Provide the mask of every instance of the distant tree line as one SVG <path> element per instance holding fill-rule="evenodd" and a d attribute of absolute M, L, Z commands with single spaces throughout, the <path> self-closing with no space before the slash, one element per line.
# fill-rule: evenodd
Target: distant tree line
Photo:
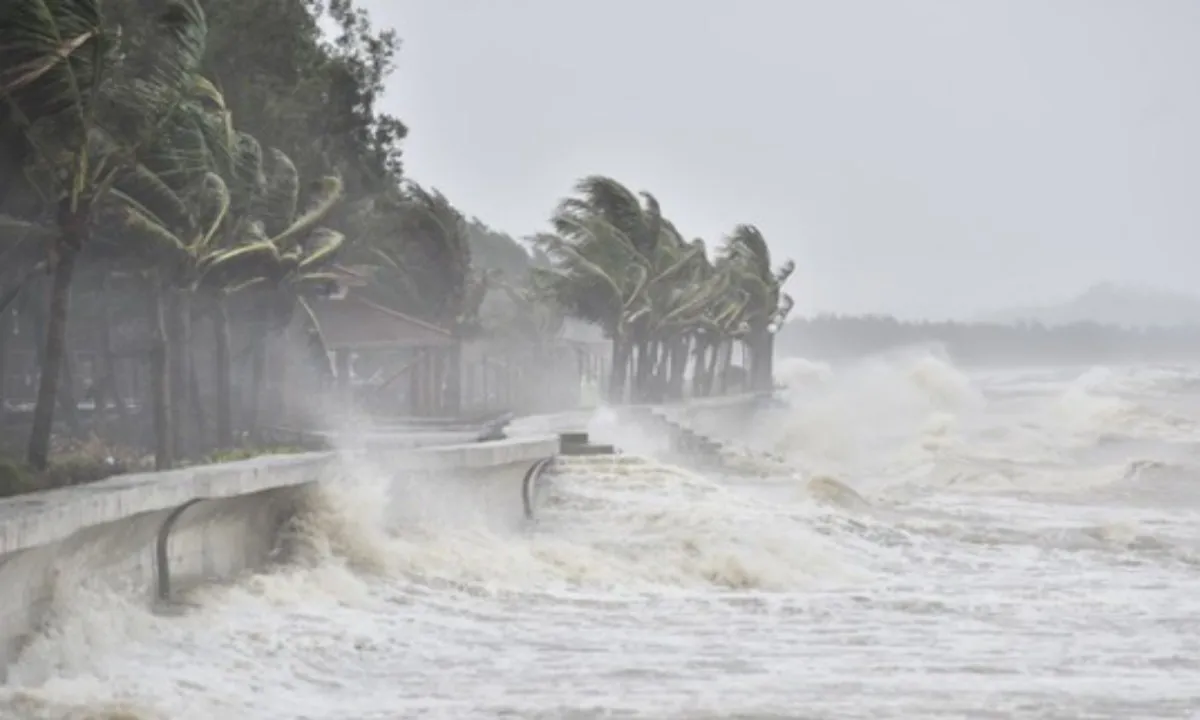
<path fill-rule="evenodd" d="M 905 321 L 886 315 L 845 316 L 841 315 L 820 315 L 792 319 L 780 333 L 779 348 L 783 354 L 823 360 L 842 360 L 858 358 L 907 346 L 936 343 L 956 362 L 973 365 L 1062 364 L 1103 362 L 1178 361 L 1200 359 L 1200 327 L 1184 326 L 1131 328 L 1090 322 L 1056 325 L 1026 322 L 1012 324 L 955 322 Z"/>

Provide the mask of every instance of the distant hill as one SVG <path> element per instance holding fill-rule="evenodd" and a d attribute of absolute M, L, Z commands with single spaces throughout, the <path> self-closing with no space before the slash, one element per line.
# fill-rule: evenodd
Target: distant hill
<path fill-rule="evenodd" d="M 1091 322 L 1129 327 L 1200 325 L 1200 298 L 1183 293 L 1102 283 L 1090 288 L 1075 298 L 1062 304 L 1034 307 L 1021 307 L 981 314 L 973 321 L 1001 323 L 1039 322 L 1045 325 L 1063 325 L 1080 322 Z"/>

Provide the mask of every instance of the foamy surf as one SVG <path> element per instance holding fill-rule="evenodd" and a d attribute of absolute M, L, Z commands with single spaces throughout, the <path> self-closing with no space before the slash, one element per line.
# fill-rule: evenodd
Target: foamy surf
<path fill-rule="evenodd" d="M 1200 415 L 1200 373 L 1186 368 L 1089 368 L 967 374 L 936 354 L 915 351 L 848 366 L 781 365 L 792 408 L 768 413 L 751 427 L 706 429 L 721 434 L 737 473 L 694 472 L 638 455 L 563 461 L 548 476 L 538 521 L 518 527 L 487 522 L 442 482 L 408 487 L 397 504 L 377 467 L 349 467 L 346 482 L 330 487 L 290 530 L 288 564 L 228 586 L 201 589 L 188 598 L 184 612 L 166 615 L 109 595 L 64 595 L 51 621 L 27 648 L 0 694 L 0 716 L 52 720 L 447 718 L 624 716 L 649 718 L 793 716 L 797 707 L 816 717 L 1030 717 L 1165 718 L 1200 713 L 1200 698 L 1190 679 L 1200 674 L 1199 450 L 1192 424 Z M 628 446 L 622 427 L 603 412 L 593 415 L 589 431 Z"/>

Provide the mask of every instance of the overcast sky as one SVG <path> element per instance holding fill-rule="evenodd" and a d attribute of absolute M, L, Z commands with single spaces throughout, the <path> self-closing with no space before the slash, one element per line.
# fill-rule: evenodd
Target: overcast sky
<path fill-rule="evenodd" d="M 800 311 L 889 312 L 905 316 L 962 316 L 984 309 L 1063 299 L 1104 280 L 1190 290 L 1200 277 L 1200 5 L 1198 0 L 640 0 L 362 0 L 378 24 L 395 27 L 405 42 L 384 105 L 411 126 L 405 149 L 409 176 L 445 191 L 462 210 L 518 237 L 543 229 L 555 204 L 581 175 L 605 174 L 654 193 L 683 233 L 716 242 L 738 222 L 758 224 L 779 258 L 793 257 L 799 266 L 790 287 Z"/>

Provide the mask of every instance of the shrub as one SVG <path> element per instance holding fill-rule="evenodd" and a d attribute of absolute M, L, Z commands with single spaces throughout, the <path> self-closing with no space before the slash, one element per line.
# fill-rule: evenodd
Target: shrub
<path fill-rule="evenodd" d="M 106 444 L 94 436 L 84 441 L 64 439 L 59 441 L 52 451 L 50 465 L 45 472 L 42 487 L 53 488 L 71 486 L 94 482 L 116 475 L 152 469 L 152 462 L 130 449 Z"/>
<path fill-rule="evenodd" d="M 204 463 L 214 464 L 239 461 L 267 455 L 292 454 L 309 452 L 303 448 L 288 446 L 265 446 L 263 447 L 241 447 L 222 450 L 214 452 L 205 458 Z"/>
<path fill-rule="evenodd" d="M 33 491 L 39 489 L 38 484 L 34 476 L 23 466 L 6 458 L 0 457 L 0 497 L 9 497 Z"/>

